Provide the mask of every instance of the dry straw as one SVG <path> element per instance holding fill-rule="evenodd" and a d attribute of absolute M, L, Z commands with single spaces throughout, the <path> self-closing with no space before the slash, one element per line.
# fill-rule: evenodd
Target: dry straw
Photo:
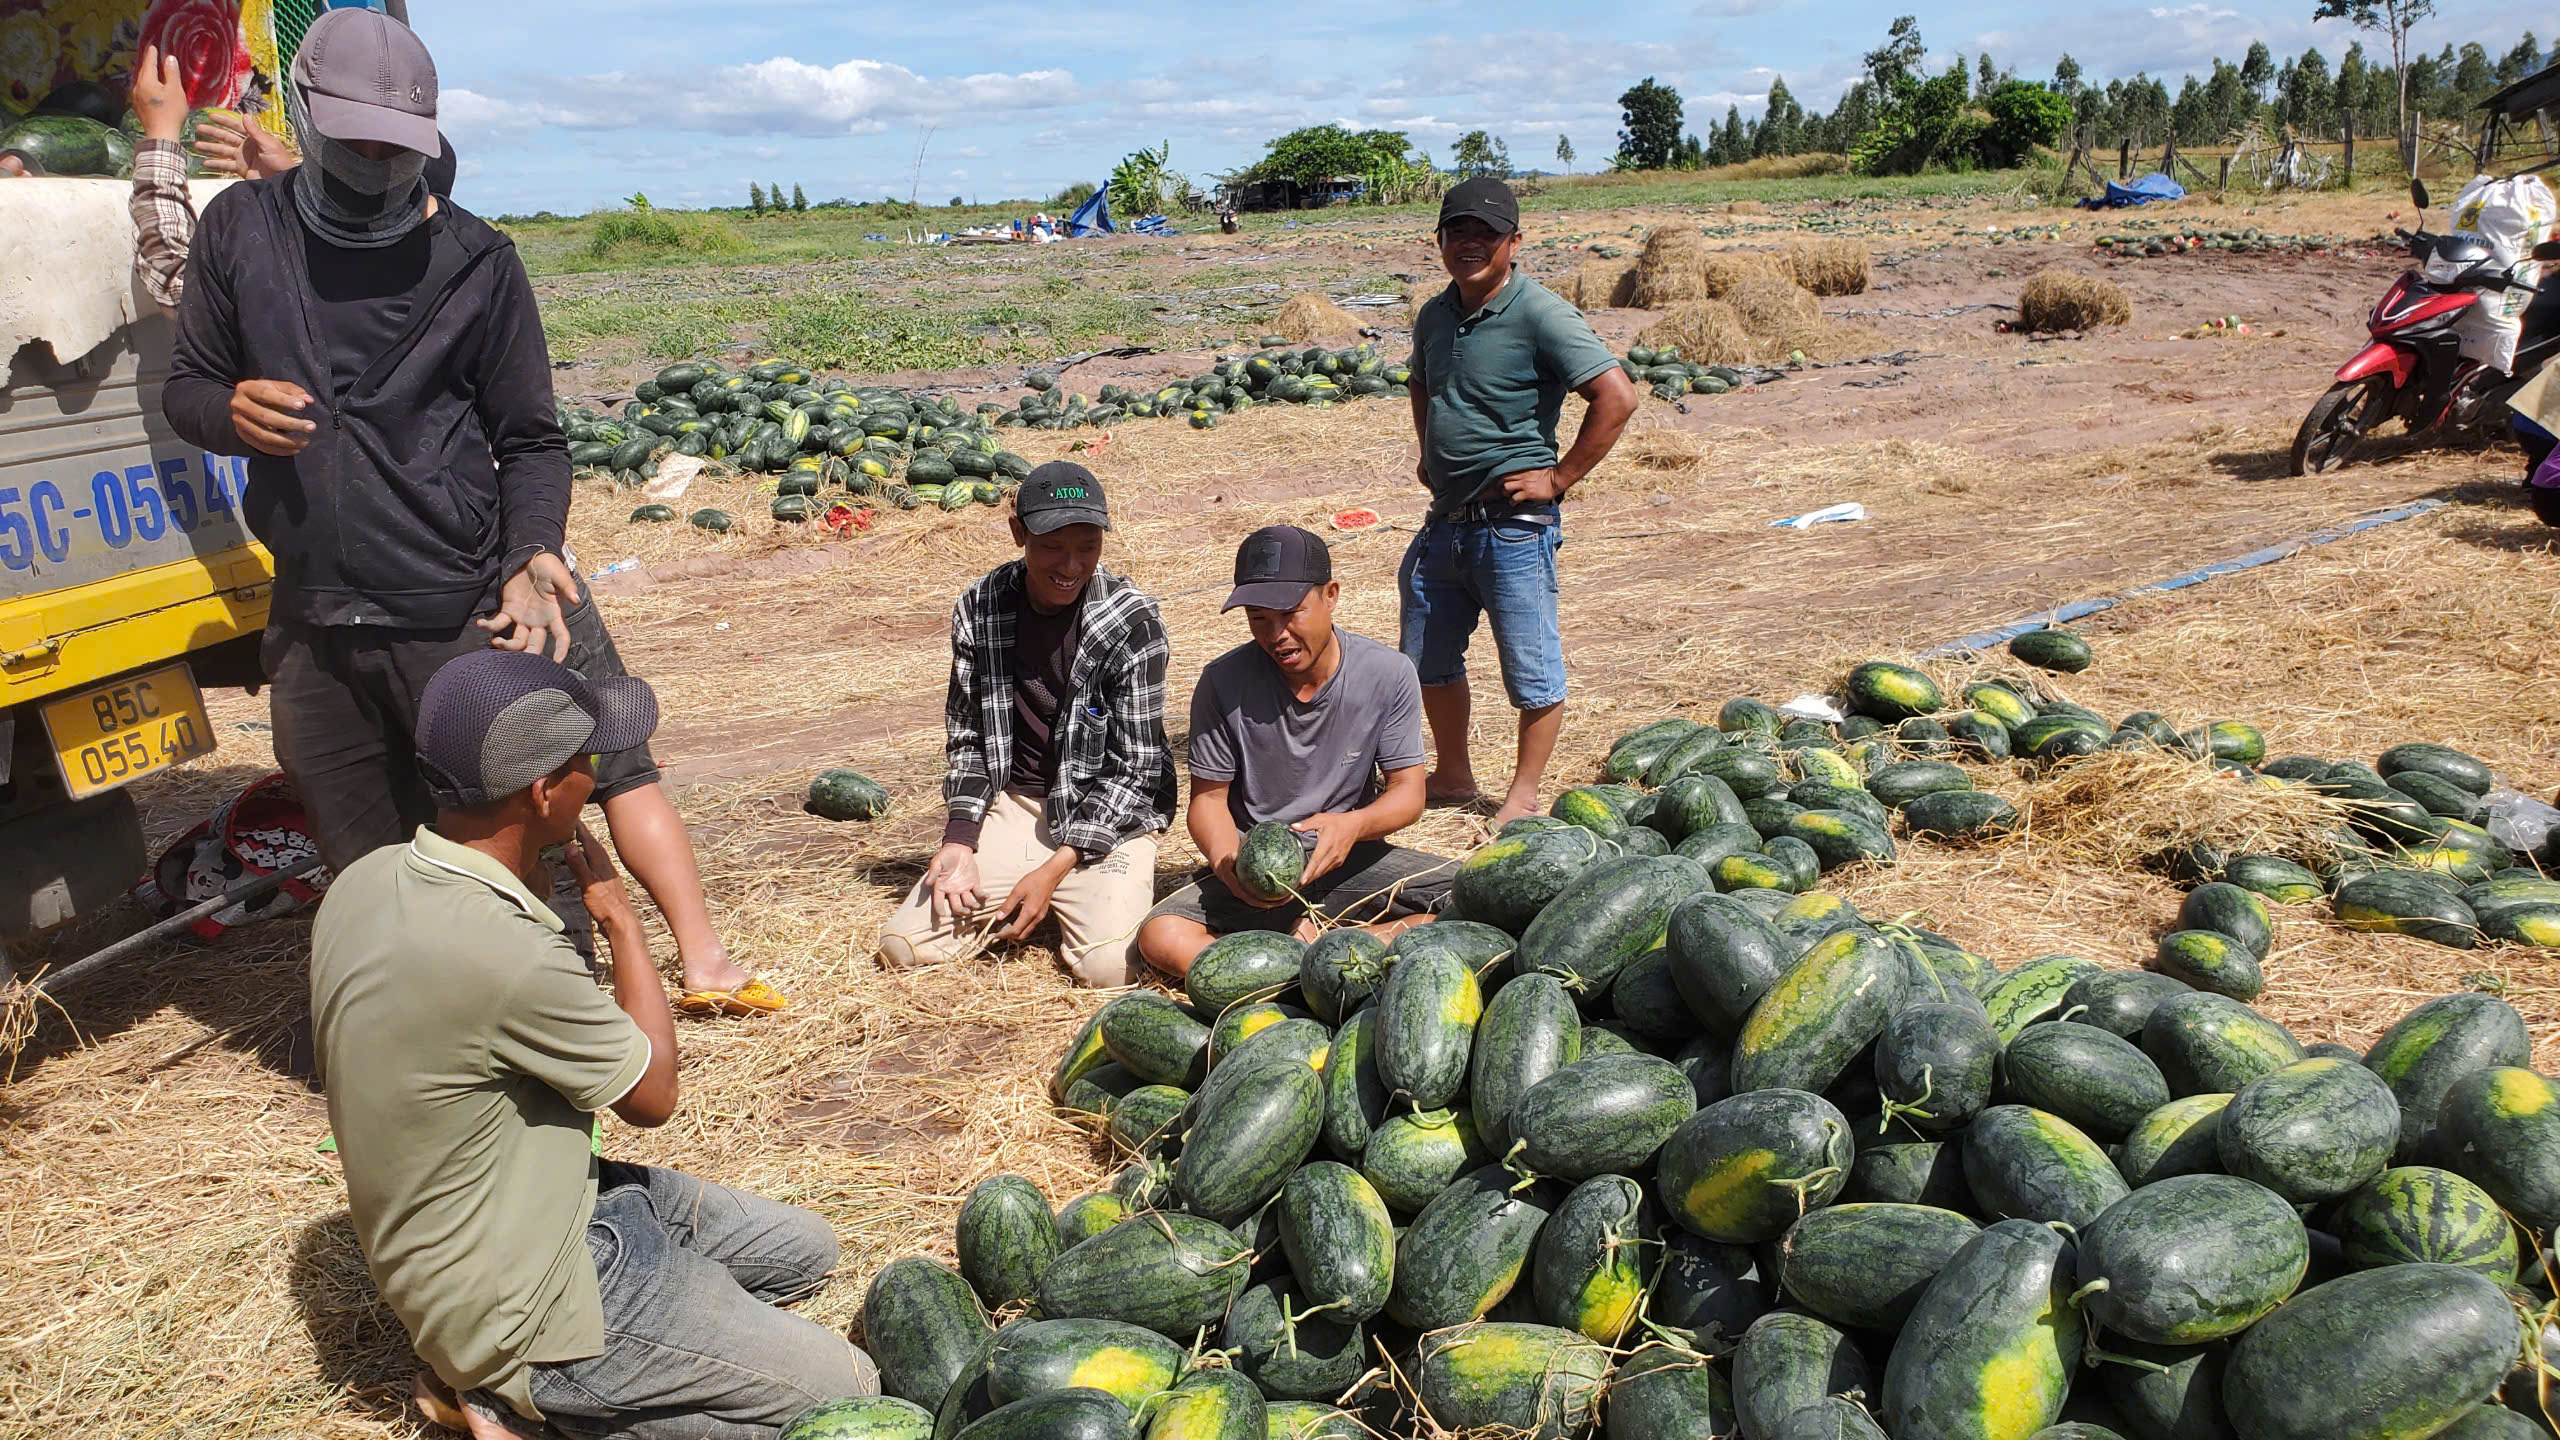
<path fill-rule="evenodd" d="M 1762 347 L 1748 331 L 1734 307 L 1721 300 L 1702 299 L 1678 304 L 1636 337 L 1637 343 L 1656 349 L 1677 345 L 1682 360 L 1707 365 L 1745 363 L 1758 359 Z"/>
<path fill-rule="evenodd" d="M 1359 319 L 1324 295 L 1303 292 L 1283 304 L 1272 320 L 1272 332 L 1303 344 L 1356 334 L 1362 325 Z"/>
<path fill-rule="evenodd" d="M 1722 251 L 1703 256 L 1699 267 L 1705 298 L 1723 298 L 1738 285 L 1751 280 L 1792 278 L 1777 258 L 1760 252 Z"/>
<path fill-rule="evenodd" d="M 2277 855 L 2306 863 L 2330 858 L 2331 836 L 2350 816 L 2345 803 L 2301 785 L 2239 777 L 2196 758 L 2153 751 L 2121 750 L 2103 752 L 2064 764 L 2026 788 L 2018 802 L 2032 832 L 2057 853 L 2083 863 L 2116 868 L 2144 867 L 2189 846 L 2208 846 L 2228 852 Z"/>
<path fill-rule="evenodd" d="M 2062 269 L 2046 269 L 2030 277 L 2021 292 L 2019 329 L 2032 333 L 2085 330 L 2101 324 L 2122 324 L 2130 320 L 2132 311 L 2126 292 L 2114 282 Z"/>
<path fill-rule="evenodd" d="M 1660 310 L 1691 300 L 1707 299 L 1701 265 L 1708 252 L 1703 235 L 1686 225 L 1666 225 L 1656 227 L 1648 236 L 1638 263 L 1632 300 L 1637 308 Z"/>
<path fill-rule="evenodd" d="M 1750 200 L 1735 200 L 1727 203 L 1725 209 L 1728 214 L 1739 215 L 1762 215 L 1768 213 L 1768 207 L 1761 202 Z"/>
<path fill-rule="evenodd" d="M 1624 308 L 1634 304 L 1639 263 L 1635 257 L 1589 258 L 1564 282 L 1559 291 L 1585 312 L 1607 308 Z"/>
<path fill-rule="evenodd" d="M 1788 246 L 1783 259 L 1794 280 L 1817 296 L 1831 297 L 1863 294 L 1869 285 L 1870 253 L 1865 241 L 1843 237 L 1822 237 L 1798 241 Z"/>

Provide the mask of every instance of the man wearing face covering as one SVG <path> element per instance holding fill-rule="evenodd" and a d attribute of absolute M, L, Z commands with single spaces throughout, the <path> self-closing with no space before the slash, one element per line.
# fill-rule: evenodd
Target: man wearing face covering
<path fill-rule="evenodd" d="M 565 657 L 576 582 L 560 556 L 571 481 L 539 315 L 523 266 L 510 240 L 431 190 L 425 172 L 439 153 L 436 71 L 423 45 L 404 24 L 369 9 L 325 11 L 305 35 L 284 89 L 304 164 L 229 188 L 207 205 L 188 256 L 165 410 L 177 434 L 208 451 L 251 456 L 243 517 L 276 559 L 277 579 L 263 650 L 279 761 L 295 781 L 329 864 L 340 871 L 375 847 L 404 842 L 434 811 L 414 760 L 414 717 L 426 680 L 447 660 L 491 644 Z"/>

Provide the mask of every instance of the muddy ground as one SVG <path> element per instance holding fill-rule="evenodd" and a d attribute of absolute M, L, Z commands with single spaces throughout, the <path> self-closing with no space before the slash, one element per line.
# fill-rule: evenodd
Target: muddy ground
<path fill-rule="evenodd" d="M 2125 604 L 2092 624 L 2102 662 L 2070 686 L 2098 707 L 2258 719 L 2278 750 L 2365 756 L 2401 738 L 2464 744 L 2533 794 L 2560 784 L 2546 636 L 2560 592 L 2545 535 L 2511 496 L 2516 453 L 2387 445 L 2336 476 L 2289 478 L 2285 447 L 2400 261 L 2379 252 L 2098 261 L 2083 239 L 2121 224 L 2083 218 L 2055 239 L 1990 243 L 2064 217 L 1986 202 L 1685 215 L 1733 245 L 1767 247 L 1808 229 L 1866 235 L 1880 261 L 1868 292 L 1824 301 L 1825 315 L 1873 329 L 1894 361 L 1809 368 L 1724 397 L 1645 403 L 1630 439 L 1569 506 L 1560 586 L 1574 688 L 1555 782 L 1583 779 L 1612 736 L 1667 711 L 1822 689 L 1860 655 L 1905 653 L 2080 598 L 2117 593 L 2417 499 L 2446 506 L 2226 581 Z M 996 510 L 890 515 L 849 541 L 773 527 L 741 484 L 738 534 L 625 525 L 628 494 L 582 491 L 571 524 L 583 569 L 640 562 L 597 584 L 628 666 L 658 685 L 668 718 L 657 745 L 735 953 L 795 999 L 773 1020 L 683 1024 L 685 1113 L 658 1133 L 606 1127 L 611 1154 L 683 1167 L 820 1208 L 846 1242 L 840 1279 L 810 1313 L 848 1324 L 868 1276 L 895 1253 L 944 1252 L 959 1196 L 997 1169 L 1032 1174 L 1059 1200 L 1100 1183 L 1110 1159 L 1039 1095 L 1048 1060 L 1100 997 L 1070 990 L 1042 949 L 902 976 L 877 972 L 868 945 L 939 832 L 940 708 L 952 598 L 1011 549 Z M 411 1366 L 352 1249 L 304 1032 L 299 920 L 161 952 L 37 1015 L 0 1097 L 0 1434 L 388 1436 L 424 1433 L 402 1400 Z M 1409 528 L 1423 509 L 1403 407 L 1371 401 L 1327 412 L 1258 408 L 1201 432 L 1172 421 L 1131 421 L 1084 457 L 1109 479 L 1120 524 L 1107 562 L 1160 596 L 1174 643 L 1170 728 L 1181 738 L 1192 680 L 1244 630 L 1215 611 L 1235 539 L 1262 522 L 1312 524 L 1356 504 Z M 2033 837 L 1982 855 L 1927 852 L 1843 887 L 1874 914 L 1918 913 L 2004 963 L 2060 948 L 2132 965 L 2176 903 L 2156 877 L 2065 862 Z M 2528 1013 L 2548 1061 L 2560 1022 L 2547 961 L 2351 935 L 2301 911 L 2285 917 L 2268 1004 L 2310 1038 L 2368 1040 L 2415 997 L 2493 980 Z M 1289 292 L 1299 276 L 1423 275 L 1431 260 L 1407 233 L 1353 224 L 1266 235 L 1111 242 L 1102 270 L 1240 267 Z M 158 841 L 270 764 L 262 699 L 217 697 L 220 754 L 138 791 Z M 2132 323 L 2076 339 L 2030 340 L 1997 328 L 2026 274 L 2051 263 L 2108 275 L 2132 296 Z M 1401 527 L 1339 539 L 1347 627 L 1391 639 Z M 2386 200 L 2180 211 L 2207 227 L 2371 235 L 2400 219 Z M 872 826 L 830 826 L 798 812 L 810 773 L 847 763 L 890 785 L 898 807 Z M 1582 215 L 1529 258 L 1550 275 L 1664 215 Z M 1223 347 L 1079 365 L 1077 389 L 1196 373 Z M 655 364 L 607 353 L 564 372 L 564 393 L 616 396 Z M 21 969 L 67 960 L 136 922 L 120 913 L 21 949 Z M 1478 706 L 1472 749 L 1480 773 L 1507 773 L 1509 716 Z M 1459 854 L 1477 822 L 1442 810 L 1413 832 L 1418 844 Z M 985 394 L 1011 393 L 1012 368 L 900 379 Z M 1847 500 L 1869 518 L 1797 533 L 1769 522 Z M 1653 317 L 1602 310 L 1593 326 L 1619 346 Z M 1035 462 L 1098 435 L 1024 433 Z M 1390 349 L 1403 344 L 1400 305 L 1363 310 Z M 1176 829 L 1158 879 L 1169 887 L 1195 859 Z M 2231 315 L 2250 335 L 2187 338 Z"/>

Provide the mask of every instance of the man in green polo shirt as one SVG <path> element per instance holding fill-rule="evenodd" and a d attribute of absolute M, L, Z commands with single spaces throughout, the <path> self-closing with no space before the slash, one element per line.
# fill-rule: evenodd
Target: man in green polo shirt
<path fill-rule="evenodd" d="M 593 1112 L 608 1108 L 633 1126 L 663 1125 L 677 1104 L 677 1047 L 667 1000 L 638 919 L 610 863 L 577 821 L 594 787 L 594 756 L 639 746 L 656 726 L 657 704 L 646 683 L 626 676 L 587 678 L 537 653 L 487 649 L 449 660 L 424 687 L 414 734 L 438 818 L 405 846 L 383 846 L 343 870 L 318 912 L 311 970 L 313 1028 L 353 1226 L 371 1278 L 426 1364 L 415 1394 L 428 1414 L 481 1440 L 551 1430 L 574 1437 L 768 1436 L 815 1401 L 877 1392 L 877 1370 L 841 1334 L 775 1307 L 813 1292 L 837 1263 L 836 1237 L 818 1215 L 663 1169 L 599 1160 L 592 1151 Z M 561 845 L 611 955 L 611 995 L 602 990 L 531 882 L 545 874 L 545 849 Z"/>
<path fill-rule="evenodd" d="M 1450 189 L 1441 209 L 1436 240 L 1453 284 L 1424 305 L 1415 322 L 1411 406 L 1422 455 L 1418 473 L 1433 502 L 1400 567 L 1400 648 L 1417 668 L 1437 759 L 1427 792 L 1438 803 L 1470 803 L 1478 794 L 1467 743 L 1471 705 L 1464 655 L 1480 615 L 1490 620 L 1508 700 L 1520 714 L 1515 772 L 1494 817 L 1496 825 L 1537 810 L 1540 785 L 1559 732 L 1566 679 L 1557 610 L 1556 552 L 1561 543 L 1559 500 L 1609 454 L 1638 404 L 1634 387 L 1576 308 L 1514 268 L 1521 240 L 1516 199 L 1500 180 L 1478 177 Z M 1557 428 L 1566 392 L 1581 394 L 1589 405 L 1571 450 L 1559 454 Z"/>

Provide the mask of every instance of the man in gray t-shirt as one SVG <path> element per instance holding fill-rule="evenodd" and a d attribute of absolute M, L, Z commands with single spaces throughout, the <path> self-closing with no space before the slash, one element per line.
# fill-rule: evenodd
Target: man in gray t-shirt
<path fill-rule="evenodd" d="M 1209 663 L 1193 693 L 1189 744 L 1189 833 L 1210 866 L 1199 878 L 1159 903 L 1138 931 L 1138 949 L 1150 966 L 1178 979 L 1215 936 L 1246 930 L 1282 930 L 1310 939 L 1330 924 L 1361 924 L 1384 936 L 1427 920 L 1446 899 L 1456 862 L 1385 843 L 1422 814 L 1425 752 L 1419 680 L 1413 664 L 1393 648 L 1334 627 L 1339 590 L 1323 540 L 1304 529 L 1275 525 L 1253 533 L 1238 550 L 1236 586 L 1223 609 L 1246 608 L 1253 638 Z M 1265 821 L 1290 825 L 1308 854 L 1295 896 L 1271 904 L 1252 900 L 1237 882 L 1235 864 L 1243 832 Z"/>

